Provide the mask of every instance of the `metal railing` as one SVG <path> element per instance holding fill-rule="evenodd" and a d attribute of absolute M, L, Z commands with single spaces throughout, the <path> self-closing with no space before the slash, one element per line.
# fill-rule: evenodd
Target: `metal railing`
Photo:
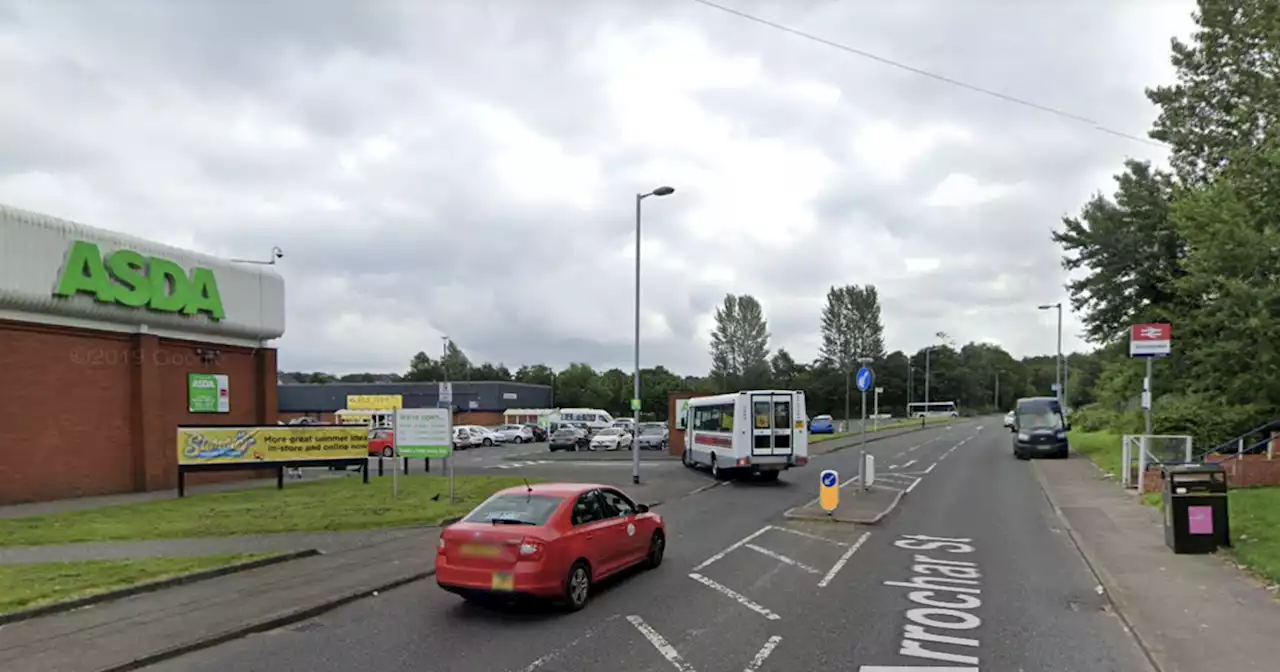
<path fill-rule="evenodd" d="M 1272 431 L 1280 431 L 1280 418 L 1263 424 L 1220 444 L 1207 449 L 1197 455 L 1198 459 L 1211 454 L 1227 455 L 1232 454 L 1254 454 L 1266 452 L 1270 460 L 1271 451 L 1270 444 Z M 1265 433 L 1261 440 L 1250 441 L 1251 437 Z"/>

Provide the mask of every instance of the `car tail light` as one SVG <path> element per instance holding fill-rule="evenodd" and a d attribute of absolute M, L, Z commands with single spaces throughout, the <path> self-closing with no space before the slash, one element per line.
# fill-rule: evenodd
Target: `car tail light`
<path fill-rule="evenodd" d="M 441 536 L 438 541 L 438 545 L 437 550 L 438 554 L 442 555 L 446 553 L 446 540 Z"/>
<path fill-rule="evenodd" d="M 542 541 L 534 539 L 527 538 L 521 541 L 519 548 L 519 554 L 522 559 L 531 560 L 535 560 L 541 558 L 545 551 L 545 545 Z"/>
<path fill-rule="evenodd" d="M 750 458 L 741 458 L 736 461 L 736 466 L 741 467 L 750 466 Z"/>
<path fill-rule="evenodd" d="M 804 456 L 800 456 L 796 458 L 796 465 L 801 466 L 807 465 L 808 461 L 809 461 L 808 457 Z"/>

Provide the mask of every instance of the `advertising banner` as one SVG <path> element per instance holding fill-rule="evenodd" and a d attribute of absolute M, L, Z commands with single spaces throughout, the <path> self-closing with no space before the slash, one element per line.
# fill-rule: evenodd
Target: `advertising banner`
<path fill-rule="evenodd" d="M 229 413 L 229 379 L 227 375 L 217 374 L 188 373 L 188 412 L 193 413 Z"/>
<path fill-rule="evenodd" d="M 299 425 L 271 427 L 179 427 L 177 434 L 177 450 L 178 464 L 185 466 L 199 465 L 298 462 L 312 460 L 365 459 L 368 453 L 368 428 L 361 426 L 314 426 Z"/>
<path fill-rule="evenodd" d="M 346 408 L 350 410 L 391 410 L 403 408 L 403 395 L 346 395 Z"/>

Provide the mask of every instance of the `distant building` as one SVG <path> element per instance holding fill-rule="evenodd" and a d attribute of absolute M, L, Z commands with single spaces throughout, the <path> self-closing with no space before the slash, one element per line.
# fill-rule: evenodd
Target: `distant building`
<path fill-rule="evenodd" d="M 309 417 L 325 422 L 333 422 L 333 412 L 346 408 L 348 395 L 401 395 L 404 408 L 433 408 L 439 406 L 439 383 L 431 382 L 345 383 L 337 382 L 317 384 L 284 383 L 278 384 L 277 395 L 280 419 L 287 421 L 294 418 Z M 455 422 L 488 425 L 503 423 L 503 412 L 509 408 L 544 408 L 550 406 L 552 399 L 551 386 L 501 381 L 460 381 L 451 383 L 453 397 L 451 405 L 456 411 Z"/>

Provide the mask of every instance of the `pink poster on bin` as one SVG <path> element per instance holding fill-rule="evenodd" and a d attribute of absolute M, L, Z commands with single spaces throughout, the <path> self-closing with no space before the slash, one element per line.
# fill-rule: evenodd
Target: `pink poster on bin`
<path fill-rule="evenodd" d="M 1213 519 L 1211 506 L 1192 506 L 1188 508 L 1188 530 L 1190 534 L 1205 535 L 1213 534 Z"/>

